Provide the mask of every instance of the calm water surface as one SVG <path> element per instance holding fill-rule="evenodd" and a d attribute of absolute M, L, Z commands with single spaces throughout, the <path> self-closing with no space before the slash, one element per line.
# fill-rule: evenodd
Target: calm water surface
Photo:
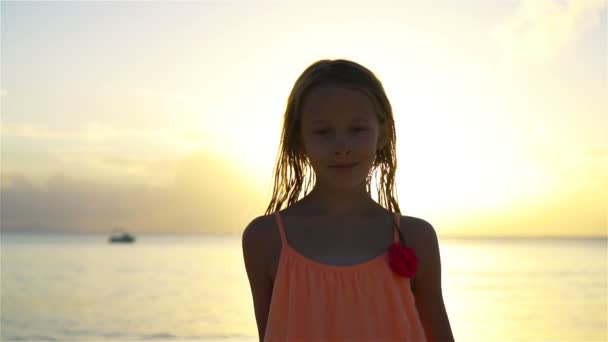
<path fill-rule="evenodd" d="M 113 341 L 139 340 L 162 341 L 216 340 L 221 341 L 256 341 L 257 334 L 249 288 L 243 264 L 239 236 L 195 235 L 191 236 L 143 235 L 132 245 L 108 244 L 106 235 L 34 235 L 1 233 L 1 313 L 0 332 L 2 340 Z M 607 239 L 440 239 L 444 297 L 456 341 L 608 341 Z"/>

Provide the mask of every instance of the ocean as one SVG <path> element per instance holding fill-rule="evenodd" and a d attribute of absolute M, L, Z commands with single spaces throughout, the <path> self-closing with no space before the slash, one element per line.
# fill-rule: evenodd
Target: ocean
<path fill-rule="evenodd" d="M 105 235 L 33 234 L 1 233 L 1 262 L 0 335 L 2 341 L 257 341 L 257 333 L 249 286 L 243 265 L 240 235 L 140 235 L 134 244 L 109 244 Z M 440 238 L 444 300 L 456 341 L 608 341 L 608 287 L 607 282 L 608 240 L 602 239 L 494 238 Z"/>

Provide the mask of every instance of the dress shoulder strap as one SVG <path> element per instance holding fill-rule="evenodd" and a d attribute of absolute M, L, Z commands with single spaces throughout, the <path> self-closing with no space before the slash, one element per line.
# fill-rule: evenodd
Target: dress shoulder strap
<path fill-rule="evenodd" d="M 275 218 L 281 238 L 282 244 L 283 246 L 287 245 L 287 241 L 284 226 L 282 220 L 278 211 L 277 210 L 274 214 Z"/>
<path fill-rule="evenodd" d="M 400 213 L 396 212 L 395 214 L 394 212 L 393 233 L 393 241 L 394 243 L 399 242 L 399 237 L 400 217 Z"/>

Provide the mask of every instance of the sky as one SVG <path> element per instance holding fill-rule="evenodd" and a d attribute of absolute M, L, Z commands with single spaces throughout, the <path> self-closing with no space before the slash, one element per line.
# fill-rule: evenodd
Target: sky
<path fill-rule="evenodd" d="M 2 231 L 54 231 L 109 232 L 120 226 L 132 232 L 175 233 L 223 232 L 240 233 L 253 218 L 263 214 L 269 201 L 285 104 L 295 80 L 307 66 L 320 59 L 349 58 L 371 69 L 382 82 L 393 106 L 397 136 L 397 195 L 403 214 L 427 219 L 441 236 L 608 236 L 608 8 L 605 0 L 422 1 L 324 2 L 217 0 L 213 1 L 63 2 L 0 1 L 0 85 L 1 125 L 0 222 Z"/>

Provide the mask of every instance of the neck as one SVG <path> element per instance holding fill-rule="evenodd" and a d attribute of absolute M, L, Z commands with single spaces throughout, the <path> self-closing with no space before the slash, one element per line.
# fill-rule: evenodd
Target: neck
<path fill-rule="evenodd" d="M 366 191 L 365 185 L 350 189 L 336 189 L 320 186 L 316 184 L 312 191 L 306 196 L 311 209 L 319 215 L 338 218 L 348 216 L 357 216 L 364 215 L 379 206 Z"/>

